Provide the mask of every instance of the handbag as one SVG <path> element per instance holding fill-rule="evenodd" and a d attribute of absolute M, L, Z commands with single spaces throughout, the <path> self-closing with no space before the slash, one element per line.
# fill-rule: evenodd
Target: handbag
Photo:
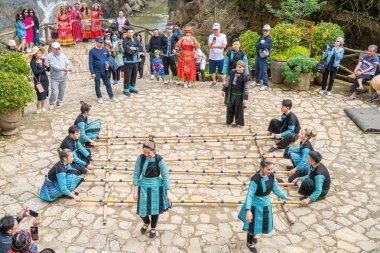
<path fill-rule="evenodd" d="M 326 58 L 322 58 L 318 63 L 316 67 L 317 72 L 324 73 L 328 63 L 327 62 L 327 56 Z"/>
<path fill-rule="evenodd" d="M 268 49 L 261 49 L 260 48 L 259 53 L 260 58 L 265 58 L 269 57 L 270 54 Z"/>
<path fill-rule="evenodd" d="M 36 77 L 34 78 L 37 80 L 37 84 L 35 85 L 37 90 L 38 90 L 39 93 L 43 93 L 45 91 L 40 81 L 40 75 L 38 81 Z"/>

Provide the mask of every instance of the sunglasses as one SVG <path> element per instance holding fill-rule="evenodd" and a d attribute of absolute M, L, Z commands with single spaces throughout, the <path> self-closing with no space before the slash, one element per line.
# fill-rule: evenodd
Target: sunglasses
<path fill-rule="evenodd" d="M 263 30 L 263 32 L 269 32 L 269 30 Z"/>

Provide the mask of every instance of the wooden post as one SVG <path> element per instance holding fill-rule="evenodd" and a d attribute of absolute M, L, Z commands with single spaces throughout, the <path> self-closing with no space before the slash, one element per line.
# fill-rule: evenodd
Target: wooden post
<path fill-rule="evenodd" d="M 49 33 L 49 29 L 47 24 L 44 24 L 45 36 L 45 40 L 47 45 L 48 43 Z"/>

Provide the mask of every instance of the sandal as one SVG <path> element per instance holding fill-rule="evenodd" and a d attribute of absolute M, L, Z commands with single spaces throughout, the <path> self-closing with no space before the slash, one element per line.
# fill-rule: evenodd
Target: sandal
<path fill-rule="evenodd" d="M 250 252 L 257 253 L 257 249 L 256 249 L 254 244 L 248 244 L 247 242 L 247 246 L 250 251 Z"/>
<path fill-rule="evenodd" d="M 149 233 L 149 238 L 155 238 L 156 236 L 156 230 L 153 231 L 152 229 Z"/>
<path fill-rule="evenodd" d="M 149 224 L 145 224 L 141 227 L 140 232 L 143 234 L 145 234 L 149 226 Z"/>

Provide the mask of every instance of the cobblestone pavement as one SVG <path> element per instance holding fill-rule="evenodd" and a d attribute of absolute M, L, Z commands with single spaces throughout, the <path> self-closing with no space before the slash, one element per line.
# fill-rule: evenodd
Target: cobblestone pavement
<path fill-rule="evenodd" d="M 97 105 L 93 85 L 88 73 L 79 73 L 87 70 L 87 49 L 69 48 L 64 50 L 70 57 L 77 71 L 71 75 L 63 107 L 37 115 L 33 105 L 27 108 L 20 133 L 16 136 L 0 139 L 0 193 L 0 215 L 20 213 L 24 203 L 43 214 L 43 222 L 40 228 L 40 245 L 53 248 L 60 252 L 206 252 L 248 252 L 245 243 L 246 235 L 242 230 L 242 223 L 236 218 L 240 206 L 216 205 L 205 205 L 175 206 L 159 218 L 158 237 L 152 240 L 140 234 L 141 221 L 135 213 L 137 207 L 128 205 L 110 205 L 107 225 L 103 225 L 103 205 L 83 203 L 77 204 L 66 198 L 50 204 L 39 201 L 38 193 L 48 169 L 57 161 L 56 150 L 79 111 L 79 101 L 84 100 L 93 105 L 92 119 L 99 118 L 110 123 L 113 133 L 160 134 L 183 133 L 247 133 L 247 127 L 235 129 L 225 126 L 225 108 L 219 91 L 221 86 L 209 90 L 208 85 L 200 83 L 189 89 L 150 81 L 138 81 L 139 94 L 128 98 L 121 95 L 122 89 L 120 84 L 113 87 L 120 102 L 110 103 L 103 88 L 105 105 Z M 347 102 L 342 94 L 335 94 L 331 97 L 317 95 L 317 87 L 308 92 L 283 91 L 279 87 L 270 92 L 259 92 L 256 87 L 251 90 L 246 116 L 247 125 L 252 125 L 257 131 L 265 130 L 270 118 L 280 116 L 279 104 L 283 98 L 290 98 L 303 127 L 314 127 L 318 132 L 316 139 L 312 141 L 316 150 L 323 154 L 324 162 L 332 175 L 332 190 L 326 199 L 305 207 L 289 206 L 290 211 L 296 218 L 295 225 L 289 226 L 280 207 L 274 206 L 274 230 L 272 234 L 260 237 L 258 247 L 261 252 L 380 252 L 380 206 L 379 187 L 380 135 L 364 135 L 344 113 L 343 108 L 348 107 L 364 108 L 370 106 L 359 100 Z M 158 151 L 164 158 L 203 155 L 226 155 L 257 154 L 256 146 L 251 142 L 230 143 L 174 144 L 158 145 Z M 229 187 L 188 185 L 184 186 L 174 186 L 172 191 L 178 199 L 244 199 L 248 187 L 238 186 Z M 221 161 L 178 162 L 169 164 L 170 168 L 234 169 L 251 170 L 257 169 L 258 160 L 229 160 Z M 176 174 L 171 179 L 190 179 L 238 182 L 249 181 L 249 176 L 230 176 L 180 175 Z M 104 194 L 103 183 L 83 183 L 79 189 L 81 198 L 102 198 Z M 110 183 L 110 198 L 132 199 L 131 184 Z M 112 157 L 135 157 L 142 151 L 138 146 L 111 147 Z M 95 158 L 106 158 L 106 148 L 99 148 L 93 151 Z M 131 173 L 113 172 L 110 178 L 131 178 Z M 88 174 L 87 178 L 104 178 L 104 172 L 99 170 Z M 281 169 L 291 163 L 287 160 L 277 159 L 276 169 Z M 290 197 L 297 199 L 298 195 L 294 187 L 284 188 Z M 272 142 L 260 141 L 266 151 Z M 30 219 L 21 224 L 26 229 L 32 223 Z"/>

